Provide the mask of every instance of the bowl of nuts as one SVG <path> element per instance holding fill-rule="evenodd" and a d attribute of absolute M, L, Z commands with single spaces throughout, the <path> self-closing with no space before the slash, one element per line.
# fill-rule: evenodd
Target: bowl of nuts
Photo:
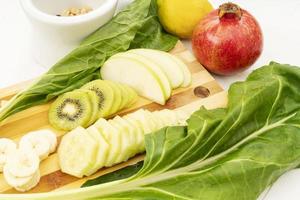
<path fill-rule="evenodd" d="M 109 21 L 114 15 L 118 2 L 118 0 L 19 0 L 32 25 L 32 31 L 33 53 L 34 57 L 39 63 L 48 68 L 49 68 L 60 58 L 77 46 L 85 37 L 99 28 Z"/>

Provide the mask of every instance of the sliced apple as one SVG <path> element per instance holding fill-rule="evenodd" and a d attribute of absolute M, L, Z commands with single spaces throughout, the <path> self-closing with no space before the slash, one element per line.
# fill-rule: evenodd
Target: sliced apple
<path fill-rule="evenodd" d="M 132 53 L 128 51 L 128 52 L 116 54 L 115 57 L 125 57 L 131 59 L 133 59 L 138 62 L 142 64 L 155 74 L 159 81 L 159 82 L 162 86 L 164 93 L 164 95 L 166 100 L 171 96 L 172 88 L 168 79 L 166 75 L 162 69 L 156 63 L 145 57 L 135 54 Z"/>
<path fill-rule="evenodd" d="M 177 64 L 181 67 L 184 78 L 184 80 L 181 86 L 182 87 L 189 87 L 187 86 L 191 85 L 192 81 L 192 76 L 190 71 L 185 63 L 181 60 L 175 56 L 170 54 L 168 54 L 176 63 L 177 61 Z"/>
<path fill-rule="evenodd" d="M 143 56 L 149 59 L 154 62 L 163 70 L 169 81 L 173 89 L 180 87 L 183 83 L 184 82 L 184 78 L 183 71 L 180 65 L 167 53 L 162 51 L 149 49 L 135 49 L 128 51 L 142 56 Z"/>
<path fill-rule="evenodd" d="M 105 62 L 100 71 L 102 78 L 106 80 L 110 80 L 129 85 L 136 91 L 139 95 L 149 99 L 162 105 L 166 104 L 167 95 L 164 90 L 163 83 L 153 70 L 149 67 L 138 60 L 126 57 L 120 56 L 112 56 L 109 60 Z"/>

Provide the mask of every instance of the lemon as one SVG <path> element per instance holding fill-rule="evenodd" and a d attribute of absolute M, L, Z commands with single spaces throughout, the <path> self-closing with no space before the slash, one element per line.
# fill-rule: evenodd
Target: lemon
<path fill-rule="evenodd" d="M 166 31 L 181 38 L 191 38 L 192 34 L 195 27 L 201 19 L 214 9 L 208 0 L 158 0 L 157 3 L 158 7 L 158 11 L 161 24 L 163 25 Z"/>

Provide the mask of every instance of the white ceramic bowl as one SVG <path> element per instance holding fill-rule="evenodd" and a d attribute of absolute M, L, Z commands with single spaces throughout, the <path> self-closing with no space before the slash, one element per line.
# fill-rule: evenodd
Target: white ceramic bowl
<path fill-rule="evenodd" d="M 61 58 L 78 45 L 82 39 L 109 21 L 113 16 L 117 6 L 118 0 L 19 0 L 26 14 L 29 18 L 33 26 L 32 36 L 33 54 L 36 60 L 45 67 L 49 68 Z M 83 15 L 68 17 L 57 16 L 55 15 L 60 14 L 66 9 L 74 7 L 80 8 L 81 7 L 90 6 L 94 10 Z"/>

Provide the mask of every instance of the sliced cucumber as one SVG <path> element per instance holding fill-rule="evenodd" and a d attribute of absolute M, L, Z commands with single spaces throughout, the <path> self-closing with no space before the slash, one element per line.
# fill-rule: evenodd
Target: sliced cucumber
<path fill-rule="evenodd" d="M 138 152 L 136 153 L 140 153 L 145 151 L 145 144 L 144 137 L 145 135 L 142 123 L 134 118 L 130 115 L 127 115 L 122 118 L 127 121 L 133 128 L 135 137 L 136 137 L 137 148 Z"/>
<path fill-rule="evenodd" d="M 122 146 L 120 133 L 116 130 L 116 128 L 111 125 L 107 120 L 100 118 L 94 125 L 98 130 L 104 137 L 108 143 L 110 147 L 107 159 L 104 165 L 106 167 L 110 167 L 114 165 L 118 161 L 119 155 L 121 152 Z"/>
<path fill-rule="evenodd" d="M 136 135 L 136 131 L 137 132 L 134 126 L 132 125 L 126 120 L 118 116 L 114 118 L 114 120 L 126 129 L 128 133 L 128 136 L 127 134 L 130 144 L 131 144 L 128 150 L 129 154 L 128 152 L 129 156 L 128 157 L 130 158 L 139 153 L 139 146 L 138 139 Z"/>
<path fill-rule="evenodd" d="M 174 126 L 178 125 L 178 121 L 179 122 L 175 111 L 167 109 L 166 109 L 159 111 L 159 114 L 165 123 L 166 123 L 165 126 Z"/>
<path fill-rule="evenodd" d="M 115 127 L 120 134 L 122 146 L 122 148 L 117 160 L 116 163 L 120 163 L 126 161 L 127 161 L 130 156 L 131 152 L 133 151 L 132 146 L 133 145 L 130 140 L 129 132 L 127 128 L 123 126 L 115 120 L 111 120 L 107 121 L 112 124 L 111 125 Z"/>
<path fill-rule="evenodd" d="M 92 126 L 87 129 L 88 134 L 98 143 L 98 150 L 96 159 L 92 168 L 88 171 L 86 171 L 85 175 L 88 176 L 92 175 L 93 174 L 99 170 L 100 168 L 104 167 L 104 165 L 106 161 L 108 156 L 109 148 L 110 147 L 107 142 L 102 135 L 95 126 Z"/>
<path fill-rule="evenodd" d="M 166 125 L 166 121 L 163 119 L 161 117 L 159 113 L 161 111 L 156 111 L 152 113 L 153 118 L 156 122 L 157 126 L 157 130 L 158 130 L 166 126 L 165 123 Z"/>
<path fill-rule="evenodd" d="M 143 109 L 141 109 L 137 111 L 128 115 L 135 119 L 141 123 L 145 134 L 151 133 L 152 132 L 156 130 L 157 130 L 157 125 L 149 113 L 150 112 Z"/>
<path fill-rule="evenodd" d="M 98 150 L 98 144 L 88 133 L 84 128 L 78 127 L 64 136 L 62 140 L 58 149 L 58 154 L 59 162 L 62 172 L 81 178 L 94 166 L 94 162 L 96 158 Z"/>

